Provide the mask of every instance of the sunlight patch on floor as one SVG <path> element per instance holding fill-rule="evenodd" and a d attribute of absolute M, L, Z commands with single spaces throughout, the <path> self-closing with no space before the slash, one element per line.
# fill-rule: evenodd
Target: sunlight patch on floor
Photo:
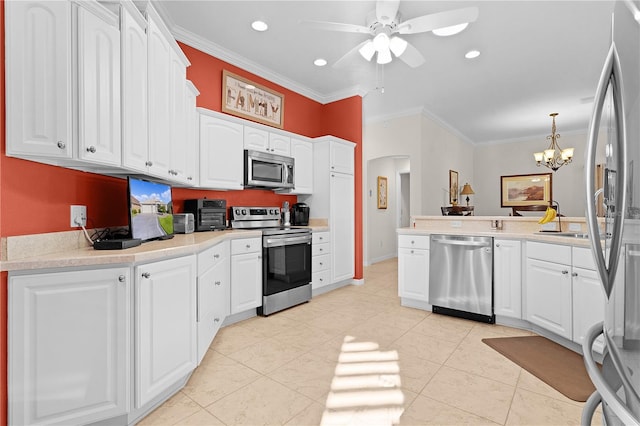
<path fill-rule="evenodd" d="M 327 399 L 321 423 L 322 426 L 337 425 L 389 425 L 398 424 L 404 409 L 405 398 L 401 388 L 400 370 L 397 350 L 381 351 L 378 344 L 374 342 L 357 342 L 354 336 L 346 336 L 341 347 L 341 351 L 335 373 Z"/>

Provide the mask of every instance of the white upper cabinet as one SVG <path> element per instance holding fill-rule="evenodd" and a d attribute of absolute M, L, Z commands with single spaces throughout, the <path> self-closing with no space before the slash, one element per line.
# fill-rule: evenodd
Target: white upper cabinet
<path fill-rule="evenodd" d="M 120 103 L 120 59 L 119 26 L 116 16 L 96 2 L 44 2 L 9 2 L 5 3 L 6 21 L 7 154 L 56 163 L 56 159 L 79 159 L 94 163 L 119 166 L 121 162 Z"/>
<path fill-rule="evenodd" d="M 291 156 L 291 137 L 280 134 L 269 132 L 269 152 L 279 155 L 286 156 Z"/>
<path fill-rule="evenodd" d="M 121 14 L 121 66 L 122 72 L 121 79 L 122 89 L 123 166 L 129 169 L 145 173 L 148 168 L 149 154 L 147 89 L 147 46 L 146 21 L 139 11 L 130 3 L 124 2 Z"/>
<path fill-rule="evenodd" d="M 291 140 L 290 136 L 280 134 L 267 131 L 267 130 L 248 125 L 244 125 L 244 149 L 257 151 L 286 156 L 291 156 Z"/>
<path fill-rule="evenodd" d="M 339 143 L 334 143 L 330 145 L 330 171 L 334 172 L 350 174 L 354 174 L 354 147 L 347 144 Z"/>
<path fill-rule="evenodd" d="M 199 94 L 199 92 L 195 86 L 191 81 L 186 81 L 185 108 L 185 135 L 186 167 L 185 171 L 186 183 L 190 186 L 197 186 L 199 182 L 198 173 L 198 153 L 199 115 L 196 106 L 196 99 Z"/>
<path fill-rule="evenodd" d="M 313 146 L 312 142 L 296 138 L 291 138 L 291 155 L 294 159 L 295 163 L 294 168 L 294 182 L 295 186 L 292 192 L 298 194 L 311 194 L 313 190 Z"/>
<path fill-rule="evenodd" d="M 243 189 L 243 125 L 238 123 L 218 118 L 216 114 L 200 108 L 200 160 L 199 169 L 200 187 L 215 189 Z"/>

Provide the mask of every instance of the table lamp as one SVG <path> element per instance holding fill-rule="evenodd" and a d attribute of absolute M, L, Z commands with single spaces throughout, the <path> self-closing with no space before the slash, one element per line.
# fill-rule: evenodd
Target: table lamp
<path fill-rule="evenodd" d="M 462 189 L 461 194 L 462 195 L 466 195 L 466 205 L 469 206 L 469 202 L 470 200 L 469 195 L 474 194 L 474 192 L 470 185 L 467 183 L 465 183 Z"/>

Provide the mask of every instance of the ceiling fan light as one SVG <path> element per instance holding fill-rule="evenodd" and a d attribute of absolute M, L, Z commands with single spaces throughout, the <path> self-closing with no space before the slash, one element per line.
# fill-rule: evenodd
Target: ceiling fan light
<path fill-rule="evenodd" d="M 389 47 L 389 38 L 387 34 L 385 33 L 378 33 L 373 40 L 373 45 L 376 51 L 380 52 L 383 51 L 388 51 Z"/>
<path fill-rule="evenodd" d="M 408 43 L 403 39 L 399 37 L 395 36 L 390 39 L 389 46 L 390 49 L 396 57 L 398 57 L 402 55 L 405 51 L 407 47 Z"/>
<path fill-rule="evenodd" d="M 431 31 L 436 35 L 441 36 L 448 36 L 456 34 L 462 32 L 468 25 L 468 23 L 464 23 L 456 25 L 435 29 Z"/>
<path fill-rule="evenodd" d="M 386 49 L 384 50 L 378 51 L 377 59 L 377 63 L 383 65 L 391 62 L 392 58 L 390 49 Z"/>
<path fill-rule="evenodd" d="M 371 60 L 376 51 L 374 44 L 371 40 L 369 40 L 359 49 L 359 53 L 368 61 L 372 61 Z"/>

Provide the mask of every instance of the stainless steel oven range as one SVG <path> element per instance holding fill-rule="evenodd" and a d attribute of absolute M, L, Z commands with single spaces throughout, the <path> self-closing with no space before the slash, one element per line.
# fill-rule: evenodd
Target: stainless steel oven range
<path fill-rule="evenodd" d="M 265 316 L 310 300 L 312 295 L 311 282 L 311 231 L 307 228 L 281 227 L 281 211 L 279 207 L 230 207 L 230 219 L 231 227 L 235 229 L 262 229 L 263 286 L 263 296 L 262 305 L 258 310 L 258 314 Z"/>

